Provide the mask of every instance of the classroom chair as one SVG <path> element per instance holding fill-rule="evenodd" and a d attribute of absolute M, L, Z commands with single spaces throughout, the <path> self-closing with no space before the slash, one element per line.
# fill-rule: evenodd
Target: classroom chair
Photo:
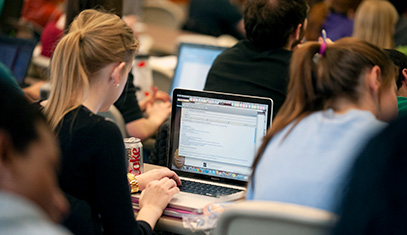
<path fill-rule="evenodd" d="M 295 235 L 318 235 L 329 234 L 330 230 L 336 222 L 337 217 L 335 214 L 322 210 L 288 203 L 265 201 L 246 201 L 234 204 L 226 209 L 221 216 L 215 229 L 213 234 L 216 235 L 264 234 Z"/>
<path fill-rule="evenodd" d="M 144 1 L 143 8 L 143 22 L 155 24 L 166 28 L 179 29 L 183 23 L 184 19 L 185 19 L 185 15 L 181 8 L 176 4 L 170 1 L 166 0 L 150 0 L 148 1 Z"/>

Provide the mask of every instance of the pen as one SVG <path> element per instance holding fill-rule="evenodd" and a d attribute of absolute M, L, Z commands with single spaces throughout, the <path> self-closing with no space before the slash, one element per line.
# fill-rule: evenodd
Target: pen
<path fill-rule="evenodd" d="M 324 43 L 326 43 L 326 38 L 327 38 L 325 29 L 322 29 L 322 35 Z"/>

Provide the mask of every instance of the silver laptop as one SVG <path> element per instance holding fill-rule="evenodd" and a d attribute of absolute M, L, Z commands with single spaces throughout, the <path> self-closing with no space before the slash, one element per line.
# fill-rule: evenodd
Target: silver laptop
<path fill-rule="evenodd" d="M 179 46 L 178 59 L 177 64 L 172 82 L 171 91 L 170 89 L 169 94 L 171 94 L 175 88 L 193 89 L 198 90 L 203 90 L 206 82 L 207 75 L 211 67 L 213 62 L 216 58 L 222 51 L 226 49 L 225 47 L 214 46 L 210 45 L 199 44 L 185 43 L 181 43 Z"/>
<path fill-rule="evenodd" d="M 272 117 L 273 102 L 271 99 L 214 92 L 180 89 L 175 89 L 173 93 L 170 140 L 169 168 L 175 171 L 180 177 L 182 181 L 181 192 L 173 197 L 168 207 L 190 211 L 201 212 L 204 207 L 210 203 L 215 202 L 234 200 L 242 197 L 251 173 L 251 167 L 256 153 L 270 125 Z"/>

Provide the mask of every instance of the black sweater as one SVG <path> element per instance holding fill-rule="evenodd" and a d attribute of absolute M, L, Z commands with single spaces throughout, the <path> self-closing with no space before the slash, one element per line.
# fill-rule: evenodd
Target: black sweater
<path fill-rule="evenodd" d="M 267 97 L 273 99 L 274 103 L 273 112 L 274 117 L 286 98 L 289 75 L 288 71 L 292 52 L 282 48 L 270 50 L 261 50 L 255 47 L 252 43 L 247 40 L 242 40 L 233 47 L 225 50 L 215 60 L 208 74 L 204 90 L 223 92 L 256 96 Z"/>
<path fill-rule="evenodd" d="M 57 129 L 62 153 L 61 169 L 59 177 L 60 186 L 64 192 L 77 198 L 86 201 L 90 206 L 93 214 L 101 224 L 105 234 L 152 234 L 152 229 L 145 221 L 135 221 L 132 206 L 127 177 L 126 160 L 122 136 L 117 126 L 113 123 L 91 112 L 83 106 L 66 114 L 60 125 Z"/>

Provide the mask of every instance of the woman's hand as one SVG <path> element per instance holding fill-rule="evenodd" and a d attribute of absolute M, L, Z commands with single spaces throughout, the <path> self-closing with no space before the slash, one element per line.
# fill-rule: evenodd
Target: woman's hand
<path fill-rule="evenodd" d="M 166 177 L 161 178 L 163 179 L 151 181 L 142 192 L 140 198 L 139 204 L 140 206 L 140 210 L 137 217 L 137 220 L 142 220 L 150 224 L 151 227 L 154 228 L 156 222 L 174 195 L 180 191 L 175 180 L 174 179 Z M 160 175 L 160 173 L 153 173 L 154 176 Z"/>
<path fill-rule="evenodd" d="M 162 168 L 160 169 L 155 169 L 136 176 L 139 186 L 139 190 L 143 191 L 150 182 L 163 179 L 164 178 L 168 178 L 173 180 L 176 184 L 177 185 L 181 185 L 181 182 L 178 176 L 175 172 L 170 170 L 167 168 Z"/>

